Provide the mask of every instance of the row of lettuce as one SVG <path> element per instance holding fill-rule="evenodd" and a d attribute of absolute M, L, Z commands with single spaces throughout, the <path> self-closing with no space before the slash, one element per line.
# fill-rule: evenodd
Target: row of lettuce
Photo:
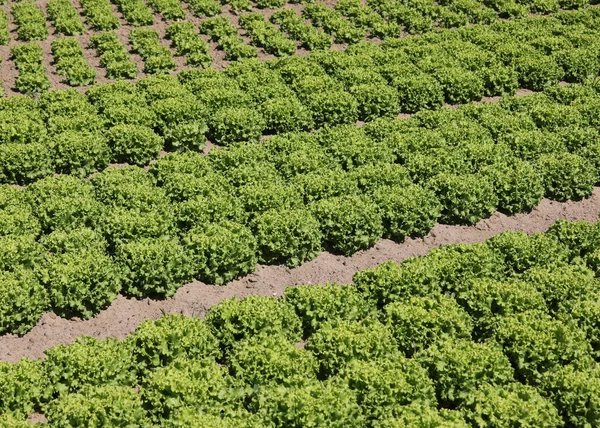
<path fill-rule="evenodd" d="M 212 150 L 206 155 L 191 151 L 168 154 L 145 169 L 136 166 L 110 167 L 86 180 L 67 175 L 54 175 L 49 164 L 45 170 L 49 175 L 22 189 L 4 184 L 0 201 L 0 269 L 4 272 L 2 292 L 8 305 L 0 315 L 0 332 L 22 333 L 31 328 L 48 308 L 62 316 L 92 317 L 121 293 L 138 297 L 172 296 L 180 286 L 194 278 L 211 284 L 224 284 L 255 269 L 257 263 L 299 265 L 316 257 L 323 249 L 347 255 L 372 246 L 383 237 L 398 241 L 427 234 L 437 222 L 448 224 L 473 224 L 499 210 L 509 213 L 526 212 L 537 206 L 543 196 L 559 201 L 574 200 L 589 196 L 600 179 L 600 98 L 595 85 L 556 86 L 537 95 L 504 98 L 498 103 L 486 103 L 417 114 L 408 119 L 378 120 L 361 127 L 344 125 L 309 133 L 293 133 L 271 137 L 263 143 L 245 143 Z M 105 133 L 63 132 L 45 143 L 0 144 L 0 149 L 18 146 L 56 152 L 60 173 L 104 167 L 109 161 L 143 163 L 157 154 L 162 140 L 150 128 L 120 123 Z M 54 92 L 40 99 L 43 113 L 72 110 L 84 96 L 76 93 Z M 43 160 L 17 150 L 4 159 L 0 150 L 4 174 L 22 174 Z M 123 91 L 113 92 L 114 86 L 95 92 L 95 102 L 113 107 L 123 98 Z M 153 105 L 162 108 L 166 118 L 178 114 L 177 104 L 156 100 Z M 40 130 L 29 122 L 30 138 L 40 138 Z M 28 98 L 12 98 L 3 105 L 28 106 L 17 102 Z M 92 123 L 78 112 L 74 119 Z M 127 116 L 132 110 L 125 108 L 115 111 Z M 11 127 L 0 133 L 10 139 Z M 233 118 L 224 114 L 223 123 Z"/>
<path fill-rule="evenodd" d="M 599 272 L 600 264 L 600 224 L 560 220 L 545 234 L 506 232 L 480 244 L 446 246 L 399 264 L 392 262 L 355 274 L 352 285 L 304 285 L 287 289 L 281 298 L 259 296 L 227 300 L 211 308 L 205 320 L 181 315 L 167 315 L 156 321 L 145 321 L 123 341 L 82 337 L 69 346 L 59 345 L 46 351 L 44 360 L 21 359 L 18 363 L 0 363 L 0 421 L 7 427 L 31 426 L 24 421 L 32 411 L 43 412 L 52 427 L 104 426 L 233 427 L 327 426 L 332 427 L 588 427 L 600 425 L 600 340 Z"/>

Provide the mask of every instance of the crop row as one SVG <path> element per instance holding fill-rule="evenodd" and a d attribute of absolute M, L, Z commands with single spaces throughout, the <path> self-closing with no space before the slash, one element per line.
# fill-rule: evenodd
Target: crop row
<path fill-rule="evenodd" d="M 138 26 L 152 25 L 154 22 L 154 17 L 150 8 L 146 4 L 144 0 L 114 0 L 123 16 L 129 25 Z"/>
<path fill-rule="evenodd" d="M 223 17 L 207 18 L 200 24 L 199 29 L 200 33 L 210 36 L 212 40 L 218 44 L 218 48 L 224 51 L 226 60 L 239 60 L 257 57 L 258 53 L 255 47 L 246 45 L 241 37 L 238 36 L 238 31 L 229 18 Z"/>
<path fill-rule="evenodd" d="M 284 6 L 289 1 L 285 0 L 257 0 L 254 2 L 256 6 L 257 7 L 261 9 L 267 8 L 274 9 L 278 9 Z M 289 2 L 292 3 L 300 3 L 302 2 L 295 1 L 293 2 Z"/>
<path fill-rule="evenodd" d="M 219 1 L 213 0 L 185 0 L 192 14 L 198 17 L 213 17 L 220 14 L 222 10 L 222 7 Z"/>
<path fill-rule="evenodd" d="M 106 74 L 109 79 L 132 79 L 136 77 L 138 73 L 138 69 L 136 65 L 132 60 L 124 45 L 120 41 L 117 35 L 113 32 L 104 32 L 95 34 L 90 39 L 90 45 L 97 50 L 100 61 L 100 66 L 106 68 Z"/>
<path fill-rule="evenodd" d="M 357 27 L 377 38 L 396 37 L 405 31 L 411 34 L 419 34 L 434 30 L 436 27 L 447 28 L 453 28 L 471 24 L 489 24 L 501 18 L 507 18 L 505 14 L 497 12 L 490 6 L 492 2 L 482 2 L 478 0 L 454 0 L 441 2 L 423 1 L 412 3 L 404 2 L 404 3 L 385 0 L 369 0 L 366 7 L 360 2 L 353 0 L 342 0 L 336 4 L 334 9 L 346 17 Z M 527 6 L 521 2 L 518 6 L 520 13 L 527 11 Z M 503 1 L 504 5 L 516 3 L 508 1 Z M 495 3 L 500 6 L 500 1 Z M 526 13 L 520 17 L 526 17 Z"/>
<path fill-rule="evenodd" d="M 398 112 L 413 112 L 423 108 L 436 108 L 444 102 L 460 103 L 478 99 L 484 95 L 497 95 L 514 91 L 517 85 L 536 90 L 561 79 L 581 81 L 598 73 L 598 44 L 595 40 L 597 15 L 596 7 L 585 11 L 560 13 L 554 18 L 545 17 L 524 20 L 531 24 L 529 29 L 520 22 L 496 23 L 489 27 L 461 28 L 458 32 L 440 31 L 430 34 L 420 42 L 411 38 L 391 39 L 381 47 L 363 44 L 351 49 L 351 57 L 361 56 L 365 61 L 350 65 L 357 71 L 359 67 L 369 69 L 360 79 L 379 86 L 368 95 L 370 101 L 391 104 L 375 109 L 374 115 Z M 252 37 L 253 43 L 276 55 L 287 55 L 295 52 L 295 42 L 284 37 L 279 30 L 267 22 L 258 14 L 249 14 L 241 17 L 240 21 Z M 228 18 L 209 18 L 200 26 L 201 32 L 211 35 L 225 52 L 227 60 L 256 57 L 256 49 L 245 45 Z M 309 49 L 324 49 L 333 42 L 327 35 L 314 29 L 292 10 L 284 10 L 274 14 L 271 20 Z M 351 21 L 340 18 L 342 12 L 359 20 L 363 6 L 349 0 L 344 0 L 332 10 L 321 4 L 307 6 L 302 13 L 326 28 L 327 16 L 335 16 L 350 26 Z M 84 0 L 83 5 L 92 28 L 112 28 L 119 25 L 107 0 Z M 172 70 L 174 64 L 167 51 L 149 34 L 152 30 L 140 29 L 153 47 L 147 55 L 150 73 Z M 48 6 L 50 15 L 54 9 L 68 10 L 60 16 L 72 18 L 73 32 L 81 24 L 71 3 L 56 0 Z M 15 13 L 23 15 L 27 22 L 35 15 L 39 25 L 41 11 L 33 4 L 15 4 Z M 298 61 L 319 64 L 314 70 L 321 79 L 321 67 L 337 80 L 341 78 L 327 69 L 330 59 L 321 57 L 318 52 L 311 58 Z M 351 101 L 352 92 L 346 83 L 341 89 L 350 93 L 343 96 Z M 352 31 L 342 30 L 344 37 L 355 38 Z M 384 86 L 389 86 L 398 91 L 398 95 L 390 97 L 391 91 Z M 346 114 L 344 120 L 350 122 L 354 114 Z M 325 83 L 324 87 L 331 91 L 336 87 Z M 199 48 L 200 37 L 192 37 Z M 358 110 L 369 110 L 370 106 L 359 106 Z M 368 116 L 359 115 L 359 120 L 369 120 Z M 502 39 L 505 33 L 511 34 L 507 40 Z M 374 27 L 367 31 L 374 33 Z"/>
<path fill-rule="evenodd" d="M 8 15 L 4 10 L 0 11 L 0 45 L 8 45 L 8 44 L 10 40 L 10 36 L 8 26 L 9 20 Z"/>
<path fill-rule="evenodd" d="M 394 427 L 411 426 L 458 427 L 489 426 L 580 427 L 600 425 L 600 370 L 597 364 L 600 358 L 598 291 L 600 224 L 558 221 L 544 235 L 506 232 L 479 244 L 446 246 L 399 264 L 391 262 L 354 274 L 353 285 L 304 285 L 288 288 L 282 298 L 258 296 L 226 300 L 211 308 L 205 319 L 168 314 L 156 321 L 146 321 L 123 341 L 82 337 L 69 346 L 59 345 L 46 351 L 44 360 L 23 359 L 17 364 L 0 363 L 0 421 L 13 427 L 34 411 L 43 412 L 52 427 L 76 427 L 80 421 L 109 420 L 117 426 L 208 426 L 268 427 L 285 426 Z M 22 268 L 2 274 L 0 285 L 16 298 L 2 300 L 3 322 L 41 311 L 45 290 L 35 287 L 29 269 Z M 46 239 L 51 258 L 87 260 L 94 256 L 89 237 L 61 234 Z M 123 260 L 132 263 L 153 260 L 152 251 L 136 258 L 141 246 L 124 249 Z M 48 269 L 50 280 L 58 275 Z"/>
<path fill-rule="evenodd" d="M 71 86 L 81 86 L 93 84 L 96 76 L 96 70 L 88 64 L 83 55 L 82 49 L 76 38 L 58 38 L 53 40 L 52 45 L 52 52 L 57 72 L 59 75 L 63 76 L 67 84 Z"/>
<path fill-rule="evenodd" d="M 48 2 L 47 9 L 48 14 L 53 23 L 57 33 L 69 36 L 71 36 L 85 33 L 85 28 L 79 14 L 73 5 L 70 0 L 52 0 Z"/>
<path fill-rule="evenodd" d="M 252 4 L 250 0 L 221 0 L 223 4 L 228 5 L 229 5 L 231 10 L 235 12 L 247 12 L 252 10 Z"/>
<path fill-rule="evenodd" d="M 209 53 L 210 47 L 206 41 L 196 32 L 194 24 L 188 21 L 184 22 L 176 22 L 166 29 L 166 35 L 171 41 L 176 50 L 176 55 L 182 56 L 186 56 L 186 64 L 192 66 L 201 66 L 205 68 L 210 66 L 212 62 L 212 58 Z"/>
<path fill-rule="evenodd" d="M 283 9 L 274 13 L 270 19 L 274 24 L 278 24 L 282 30 L 289 34 L 291 38 L 298 40 L 302 43 L 302 46 L 309 50 L 326 50 L 330 48 L 333 42 L 329 35 L 317 30 L 316 28 L 306 23 L 304 19 L 296 14 L 292 9 Z"/>
<path fill-rule="evenodd" d="M 302 12 L 302 16 L 310 20 L 315 26 L 323 28 L 325 32 L 333 36 L 336 43 L 346 43 L 350 44 L 357 43 L 364 40 L 366 34 L 365 30 L 357 27 L 351 22 L 343 17 L 341 13 L 336 10 L 329 8 L 323 4 L 310 4 L 303 8 Z"/>
<path fill-rule="evenodd" d="M 374 12 L 370 7 L 366 6 L 359 0 L 340 0 L 335 4 L 334 9 L 350 20 L 356 26 L 365 30 L 370 36 L 378 38 L 382 40 L 389 37 L 400 37 L 402 34 L 402 26 L 392 20 L 388 21 L 380 15 Z M 461 25 L 466 25 L 470 20 L 465 20 Z M 490 23 L 476 21 L 475 23 Z M 445 9 L 440 6 L 440 11 Z M 453 27 L 459 25 L 451 25 Z M 479 6 L 482 11 L 483 9 Z"/>
<path fill-rule="evenodd" d="M 161 45 L 158 33 L 151 29 L 142 28 L 130 30 L 129 39 L 131 43 L 133 50 L 141 55 L 144 61 L 144 71 L 149 74 L 162 73 L 175 69 L 175 63 L 168 48 Z"/>
<path fill-rule="evenodd" d="M 253 44 L 263 48 L 268 53 L 278 56 L 293 55 L 296 50 L 296 43 L 286 37 L 273 25 L 265 21 L 263 15 L 257 12 L 241 16 L 239 20 L 240 26 L 248 32 Z"/>
<path fill-rule="evenodd" d="M 17 25 L 17 34 L 19 39 L 24 41 L 39 40 L 45 40 L 48 36 L 48 28 L 46 22 L 46 18 L 44 14 L 35 4 L 26 2 L 14 4 L 11 8 L 11 12 L 13 16 L 15 24 Z"/>
<path fill-rule="evenodd" d="M 166 150 L 203 147 L 206 136 L 219 145 L 226 145 L 242 141 L 257 141 L 263 133 L 273 134 L 306 130 L 347 123 L 352 124 L 359 118 L 374 119 L 380 116 L 395 116 L 399 110 L 398 98 L 403 95 L 404 112 L 439 106 L 443 101 L 441 90 L 432 77 L 425 74 L 409 75 L 407 71 L 415 68 L 414 64 L 403 63 L 399 66 L 387 58 L 396 57 L 397 49 L 368 48 L 366 53 L 347 53 L 327 52 L 311 55 L 307 58 L 292 58 L 268 63 L 254 62 L 232 65 L 225 72 L 195 70 L 181 73 L 178 81 L 171 78 L 148 80 L 168 98 L 172 98 L 177 105 L 170 127 L 156 118 L 157 107 L 151 105 L 154 100 L 145 98 L 135 85 L 128 90 L 138 94 L 133 105 L 127 105 L 119 115 L 127 113 L 126 123 L 151 127 L 164 138 Z M 36 47 L 32 60 L 20 61 L 32 63 L 36 72 L 34 76 L 23 77 L 19 84 L 25 92 L 38 92 L 48 85 L 41 62 L 41 51 Z M 21 173 L 17 164 L 7 165 L 2 175 L 2 182 L 28 183 L 43 175 L 35 173 L 35 163 L 27 166 L 27 173 Z M 597 60 L 582 55 L 588 50 L 581 48 L 559 51 L 564 65 L 569 54 L 576 60 L 584 59 L 586 68 L 580 68 L 580 78 L 596 72 Z M 461 77 L 471 81 L 476 73 L 452 68 L 443 74 L 438 70 L 435 75 L 448 78 L 450 70 L 457 79 L 446 87 L 449 96 L 456 90 L 464 90 L 465 86 L 459 86 Z M 112 113 L 120 103 L 104 111 L 100 106 L 86 106 L 99 118 L 91 122 L 103 128 L 113 125 Z M 466 43 L 470 50 L 464 52 L 454 51 L 454 55 L 470 58 L 474 68 L 481 60 L 475 53 L 486 53 Z M 436 61 L 444 48 L 460 46 L 459 42 L 453 41 L 434 46 L 424 45 Z M 554 25 L 554 30 L 566 32 L 569 27 L 573 37 L 578 37 L 575 29 L 569 26 Z M 502 84 L 507 92 L 514 91 L 518 83 L 513 80 Z M 521 78 L 531 80 L 535 75 L 530 67 Z M 502 69 L 513 79 L 519 74 L 507 67 Z M 548 58 L 539 56 L 541 63 L 537 66 L 549 65 Z M 52 162 L 43 157 L 37 158 L 45 165 Z M 380 67 L 372 66 L 379 54 Z M 417 45 L 413 51 L 422 52 L 423 46 Z M 537 68 L 539 73 L 547 73 L 548 69 Z M 12 132 L 28 132 L 18 127 Z M 416 91 L 421 83 L 423 92 Z M 569 39 L 565 35 L 563 47 Z M 95 108 L 102 110 L 99 117 Z M 556 43 L 558 35 L 551 38 Z M 519 49 L 526 49 L 521 42 Z M 579 29 L 582 38 L 586 34 Z M 403 56 L 407 50 L 399 50 Z M 156 33 L 153 39 L 157 44 Z"/>
<path fill-rule="evenodd" d="M 447 224 L 473 224 L 497 210 L 512 213 L 532 210 L 544 196 L 561 201 L 586 197 L 600 180 L 600 96 L 593 86 L 552 87 L 543 94 L 502 100 L 499 104 L 485 104 L 418 114 L 409 119 L 375 121 L 360 128 L 350 125 L 327 128 L 314 133 L 296 133 L 272 137 L 262 144 L 248 143 L 211 151 L 208 156 L 190 151 L 161 158 L 147 172 L 140 167 L 108 168 L 87 181 L 68 176 L 46 177 L 19 191 L 9 186 L 7 200 L 34 200 L 7 211 L 3 234 L 26 236 L 25 257 L 43 253 L 44 242 L 52 236 L 94 251 L 94 257 L 57 258 L 49 271 L 61 273 L 44 283 L 57 294 L 51 300 L 55 313 L 90 317 L 113 300 L 118 291 L 135 296 L 171 295 L 184 283 L 193 278 L 221 285 L 255 269 L 257 262 L 297 266 L 317 256 L 324 249 L 347 255 L 374 245 L 382 237 L 402 241 L 405 237 L 426 235 L 437 221 Z M 88 95 L 101 115 L 77 91 L 43 94 L 36 109 L 14 98 L 2 103 L 1 175 L 4 181 L 35 179 L 55 172 L 83 176 L 112 162 L 144 165 L 166 145 L 172 149 L 183 143 L 197 150 L 204 144 L 205 123 L 198 120 L 190 95 L 165 96 L 165 76 L 143 79 L 136 85 L 125 83 L 97 87 Z M 256 132 L 239 125 L 257 115 L 252 109 L 232 107 L 216 111 L 209 133 Z M 14 236 L 1 246 L 11 252 L 21 239 Z M 88 262 L 102 270 L 85 274 Z M 222 88 L 203 91 L 209 99 Z M 107 266 L 97 264 L 101 254 Z M 109 131 L 100 131 L 109 120 Z"/>
<path fill-rule="evenodd" d="M 156 13 L 160 13 L 166 20 L 170 20 L 185 19 L 185 12 L 183 9 L 179 0 L 148 0 L 148 3 L 153 9 Z"/>
<path fill-rule="evenodd" d="M 15 82 L 16 89 L 23 94 L 32 95 L 44 92 L 51 86 L 43 62 L 43 54 L 41 46 L 37 43 L 31 42 L 17 45 L 11 48 L 11 56 L 19 72 L 19 75 Z"/>
<path fill-rule="evenodd" d="M 109 0 L 81 0 L 80 3 L 86 17 L 86 21 L 89 27 L 95 30 L 106 31 L 115 29 L 120 26 L 119 20 L 114 14 Z"/>

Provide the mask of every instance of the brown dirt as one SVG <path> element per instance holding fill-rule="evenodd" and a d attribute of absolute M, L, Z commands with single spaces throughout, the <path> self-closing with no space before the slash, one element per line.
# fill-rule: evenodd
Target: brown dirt
<path fill-rule="evenodd" d="M 131 299 L 120 296 L 106 309 L 92 320 L 63 319 L 52 313 L 46 313 L 33 330 L 21 337 L 10 335 L 0 336 L 0 361 L 16 362 L 23 357 L 42 358 L 44 350 L 58 344 L 68 344 L 80 335 L 90 335 L 98 338 L 115 337 L 121 339 L 133 331 L 143 320 L 159 318 L 163 313 L 180 313 L 202 317 L 210 307 L 225 299 L 255 295 L 281 296 L 287 286 L 333 282 L 350 283 L 355 272 L 376 266 L 385 261 L 392 260 L 398 262 L 410 257 L 426 254 L 430 250 L 445 244 L 481 242 L 499 233 L 509 230 L 531 233 L 544 231 L 558 219 L 596 221 L 600 212 L 600 188 L 595 188 L 592 197 L 581 201 L 560 203 L 544 199 L 532 213 L 509 216 L 497 213 L 473 226 L 451 226 L 438 224 L 426 237 L 398 243 L 388 240 L 381 240 L 371 249 L 359 252 L 349 257 L 339 256 L 324 252 L 314 260 L 294 269 L 283 266 L 258 266 L 256 272 L 238 279 L 224 286 L 213 286 L 195 282 L 182 286 L 173 298 L 163 300 Z"/>
<path fill-rule="evenodd" d="M 27 420 L 28 423 L 34 424 L 39 423 L 44 424 L 48 422 L 47 418 L 43 414 L 39 413 L 35 412 L 37 413 L 32 413 Z"/>

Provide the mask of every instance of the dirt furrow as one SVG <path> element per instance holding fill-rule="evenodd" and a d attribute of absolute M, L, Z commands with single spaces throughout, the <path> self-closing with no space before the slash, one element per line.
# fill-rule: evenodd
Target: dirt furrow
<path fill-rule="evenodd" d="M 397 243 L 387 240 L 381 240 L 371 249 L 359 252 L 349 257 L 338 256 L 325 252 L 314 260 L 294 269 L 283 266 L 258 266 L 257 271 L 223 286 L 213 286 L 195 282 L 182 286 L 173 298 L 163 300 L 131 299 L 120 296 L 106 309 L 92 320 L 63 319 L 52 313 L 46 313 L 34 329 L 22 337 L 7 335 L 0 337 L 0 361 L 17 361 L 23 357 L 41 358 L 45 349 L 61 343 L 68 344 L 80 335 L 89 335 L 99 338 L 111 336 L 121 339 L 133 331 L 143 320 L 159 318 L 163 313 L 180 313 L 202 317 L 210 307 L 227 298 L 255 295 L 281 296 L 287 286 L 330 282 L 349 283 L 356 271 L 373 267 L 387 260 L 401 261 L 409 257 L 426 254 L 431 249 L 445 244 L 481 242 L 497 234 L 508 230 L 532 233 L 545 231 L 557 219 L 596 221 L 600 212 L 600 186 L 594 190 L 591 197 L 581 201 L 560 203 L 545 199 L 531 213 L 509 216 L 497 213 L 473 226 L 451 226 L 438 224 L 425 238 L 409 239 L 402 243 Z"/>

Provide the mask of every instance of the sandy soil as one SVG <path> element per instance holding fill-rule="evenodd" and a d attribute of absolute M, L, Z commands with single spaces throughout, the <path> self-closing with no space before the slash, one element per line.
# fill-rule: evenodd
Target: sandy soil
<path fill-rule="evenodd" d="M 473 226 L 459 226 L 437 225 L 425 238 L 405 240 L 402 244 L 383 239 L 369 250 L 359 252 L 349 257 L 338 256 L 325 252 L 312 261 L 293 269 L 282 266 L 258 266 L 256 272 L 238 279 L 224 286 L 213 286 L 195 282 L 181 287 L 173 298 L 163 300 L 131 299 L 120 296 L 106 309 L 93 319 L 84 321 L 75 319 L 67 320 L 50 313 L 45 314 L 34 329 L 22 337 L 11 335 L 0 337 L 0 361 L 17 361 L 23 357 L 42 358 L 44 350 L 58 344 L 68 344 L 80 335 L 89 335 L 99 338 L 111 336 L 122 339 L 146 319 L 156 319 L 164 313 L 180 313 L 195 316 L 203 316 L 210 307 L 225 299 L 255 295 L 281 296 L 287 286 L 333 282 L 350 283 L 355 272 L 373 267 L 387 260 L 401 261 L 410 257 L 426 254 L 430 249 L 447 244 L 481 242 L 499 233 L 509 230 L 531 233 L 544 231 L 558 219 L 596 221 L 600 212 L 600 188 L 596 188 L 590 198 L 576 202 L 559 203 L 545 199 L 531 213 L 509 216 L 497 213 Z"/>

